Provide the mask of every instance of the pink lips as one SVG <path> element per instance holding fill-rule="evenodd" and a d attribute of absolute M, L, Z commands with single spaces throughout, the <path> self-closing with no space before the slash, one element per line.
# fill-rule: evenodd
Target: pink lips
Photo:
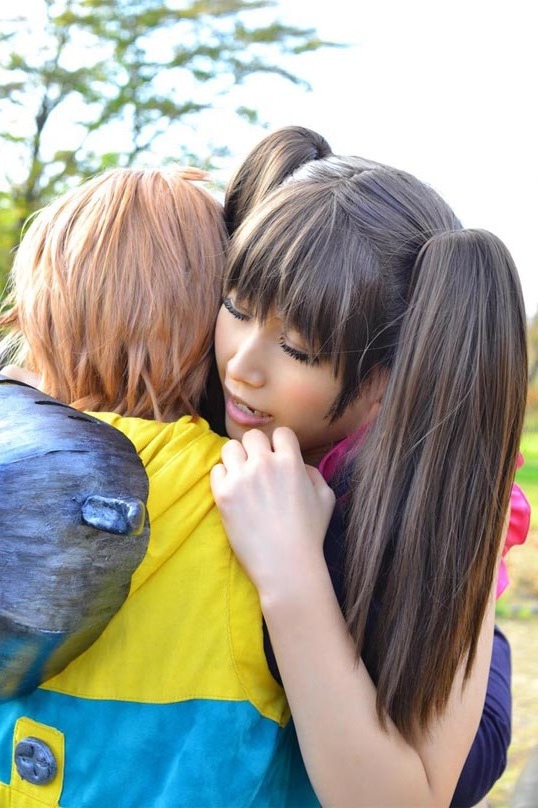
<path fill-rule="evenodd" d="M 241 406 L 243 403 L 236 400 L 229 396 L 226 397 L 226 412 L 228 417 L 237 424 L 249 428 L 254 428 L 262 426 L 268 423 L 272 417 L 268 414 L 251 410 L 245 405 Z"/>

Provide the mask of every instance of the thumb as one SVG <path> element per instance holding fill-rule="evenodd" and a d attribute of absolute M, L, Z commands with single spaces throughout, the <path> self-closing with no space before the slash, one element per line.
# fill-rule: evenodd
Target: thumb
<path fill-rule="evenodd" d="M 319 470 L 315 467 L 305 464 L 305 469 L 308 476 L 313 487 L 317 493 L 325 498 L 327 502 L 334 504 L 335 500 L 335 496 L 333 491 L 327 483 Z"/>

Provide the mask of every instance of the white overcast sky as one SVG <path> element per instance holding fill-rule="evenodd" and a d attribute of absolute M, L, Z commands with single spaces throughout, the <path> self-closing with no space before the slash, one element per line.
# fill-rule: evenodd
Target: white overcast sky
<path fill-rule="evenodd" d="M 490 229 L 503 239 L 511 251 L 520 273 L 529 317 L 538 310 L 538 49 L 537 0 L 320 0 L 281 0 L 276 4 L 284 21 L 317 28 L 322 37 L 349 43 L 347 50 L 327 50 L 295 61 L 295 69 L 314 86 L 311 94 L 281 85 L 268 108 L 271 128 L 292 123 L 306 125 L 323 133 L 335 152 L 361 154 L 408 170 L 435 187 L 449 201 L 466 226 Z M 246 149 L 259 138 L 253 133 Z"/>

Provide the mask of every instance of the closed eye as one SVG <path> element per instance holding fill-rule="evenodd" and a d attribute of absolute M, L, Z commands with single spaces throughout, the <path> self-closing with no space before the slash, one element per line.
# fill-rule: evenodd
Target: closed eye
<path fill-rule="evenodd" d="M 313 357 L 308 353 L 291 346 L 285 342 L 284 337 L 280 337 L 279 344 L 284 352 L 296 360 L 303 363 L 311 365 L 317 365 L 319 361 L 318 357 Z"/>
<path fill-rule="evenodd" d="M 232 316 L 241 321 L 245 321 L 250 319 L 249 315 L 245 313 L 238 310 L 233 303 L 231 297 L 225 297 L 223 301 L 223 306 Z"/>

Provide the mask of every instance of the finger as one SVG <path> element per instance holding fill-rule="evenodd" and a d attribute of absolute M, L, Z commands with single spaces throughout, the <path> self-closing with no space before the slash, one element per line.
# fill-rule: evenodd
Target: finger
<path fill-rule="evenodd" d="M 326 501 L 334 503 L 336 500 L 334 492 L 327 483 L 322 475 L 316 467 L 305 465 L 306 472 L 313 486 L 320 496 L 323 496 Z"/>
<path fill-rule="evenodd" d="M 307 464 L 305 464 L 305 468 L 308 476 L 313 484 L 316 488 L 328 486 L 323 476 L 319 470 L 315 467 Z"/>
<path fill-rule="evenodd" d="M 243 436 L 242 441 L 242 445 L 248 457 L 252 457 L 257 454 L 272 453 L 272 448 L 270 440 L 261 430 L 254 429 L 246 432 Z"/>
<path fill-rule="evenodd" d="M 224 464 L 215 464 L 210 471 L 210 485 L 214 499 L 217 499 L 226 478 L 226 470 Z"/>
<path fill-rule="evenodd" d="M 282 451 L 290 453 L 302 459 L 301 451 L 298 439 L 293 430 L 287 427 L 278 427 L 273 431 L 272 440 L 274 451 Z"/>
<path fill-rule="evenodd" d="M 231 469 L 243 464 L 246 460 L 247 456 L 240 441 L 234 440 L 229 440 L 223 447 L 221 451 L 221 460 L 226 469 Z"/>

